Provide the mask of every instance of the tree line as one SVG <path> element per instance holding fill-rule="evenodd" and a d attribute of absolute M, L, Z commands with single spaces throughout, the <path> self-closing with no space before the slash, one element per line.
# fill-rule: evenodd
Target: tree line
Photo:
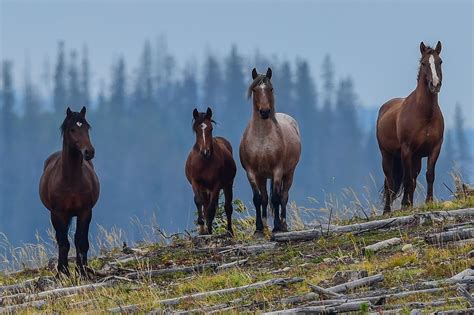
<path fill-rule="evenodd" d="M 191 129 L 192 109 L 212 107 L 217 124 L 213 134 L 228 137 L 232 144 L 237 165 L 239 141 L 252 112 L 251 101 L 246 99 L 246 90 L 251 80 L 250 72 L 254 66 L 262 72 L 268 67 L 272 68 L 277 110 L 292 115 L 299 123 L 302 136 L 302 157 L 297 169 L 290 199 L 298 205 L 310 207 L 314 199 L 319 200 L 319 207 L 332 194 L 337 196 L 344 188 L 350 188 L 378 205 L 380 200 L 379 191 L 383 184 L 380 157 L 375 136 L 375 118 L 366 126 L 366 119 L 357 95 L 355 81 L 350 77 L 338 78 L 330 54 L 325 57 L 318 72 L 314 71 L 306 59 L 287 60 L 260 54 L 245 57 L 234 44 L 223 58 L 208 53 L 199 68 L 194 61 L 180 66 L 162 39 L 155 43 L 145 42 L 137 65 L 133 68 L 123 56 L 112 61 L 110 77 L 95 89 L 91 88 L 91 67 L 87 48 L 68 50 L 64 42 L 59 42 L 54 67 L 35 82 L 26 68 L 22 84 L 16 84 L 18 78 L 13 78 L 13 68 L 18 66 L 7 60 L 2 60 L 0 92 L 0 229 L 13 240 L 32 240 L 36 230 L 45 230 L 49 225 L 49 214 L 39 201 L 38 184 L 44 161 L 50 153 L 61 148 L 59 128 L 68 105 L 77 110 L 83 105 L 88 106 L 88 119 L 92 127 L 91 138 L 96 150 L 95 164 L 101 183 L 101 196 L 94 212 L 94 221 L 106 226 L 128 226 L 131 217 L 147 218 L 156 213 L 160 226 L 170 231 L 192 227 L 194 218 L 192 192 L 184 176 L 184 162 L 195 139 Z M 438 164 L 435 195 L 445 199 L 449 193 L 442 183 L 451 183 L 449 173 L 455 166 L 465 172 L 471 160 L 468 142 L 464 131 L 462 108 L 456 104 L 455 127 L 445 132 L 445 140 Z M 235 196 L 251 207 L 251 191 L 241 167 L 235 182 Z"/>

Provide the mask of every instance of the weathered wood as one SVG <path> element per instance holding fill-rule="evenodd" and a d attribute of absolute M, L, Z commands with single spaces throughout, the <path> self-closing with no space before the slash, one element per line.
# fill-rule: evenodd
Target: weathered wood
<path fill-rule="evenodd" d="M 53 277 L 36 277 L 38 278 L 30 279 L 26 280 L 21 283 L 3 286 L 0 286 L 0 295 L 10 294 L 14 293 L 18 293 L 26 291 L 40 290 L 44 290 L 51 287 L 54 283 Z"/>
<path fill-rule="evenodd" d="M 370 253 L 374 253 L 380 250 L 388 247 L 397 245 L 401 243 L 401 238 L 392 238 L 386 240 L 375 243 L 364 247 L 363 249 L 363 253 L 365 254 Z"/>
<path fill-rule="evenodd" d="M 47 304 L 47 300 L 39 300 L 37 301 L 33 301 L 20 304 L 6 306 L 4 307 L 0 307 L 0 314 L 4 314 L 17 313 L 24 310 L 28 308 L 31 308 L 40 309 Z"/>
<path fill-rule="evenodd" d="M 328 288 L 326 289 L 329 291 L 335 292 L 337 293 L 346 292 L 353 289 L 365 286 L 373 285 L 374 284 L 383 281 L 384 277 L 383 274 L 377 274 L 375 275 L 359 279 L 338 285 Z"/>
<path fill-rule="evenodd" d="M 239 260 L 224 264 L 217 266 L 216 270 L 219 270 L 217 271 L 228 269 L 233 267 L 238 266 L 245 264 L 248 260 L 248 258 L 240 260 Z"/>
<path fill-rule="evenodd" d="M 463 217 L 474 217 L 474 208 L 465 208 L 467 209 L 462 209 L 446 211 L 440 211 L 419 213 L 411 215 L 372 221 L 341 226 L 337 226 L 331 229 L 330 232 L 337 234 L 360 232 L 397 227 L 408 225 L 420 224 L 426 221 L 453 219 Z M 272 239 L 277 242 L 299 241 L 312 240 L 321 237 L 325 232 L 315 228 L 314 229 L 288 232 L 277 233 L 272 236 Z"/>
<path fill-rule="evenodd" d="M 112 313 L 138 313 L 140 305 L 136 304 L 134 304 L 132 305 L 120 306 L 112 308 L 107 309 L 107 312 Z"/>
<path fill-rule="evenodd" d="M 458 284 L 457 287 L 457 289 L 458 293 L 462 295 L 467 301 L 471 307 L 474 307 L 474 298 L 465 288 Z"/>
<path fill-rule="evenodd" d="M 8 296 L 0 297 L 0 304 L 13 304 L 24 303 L 43 299 L 60 297 L 73 294 L 77 294 L 111 286 L 117 281 L 113 280 L 105 282 L 89 284 L 78 286 L 54 289 L 33 294 L 28 294 L 22 293 Z"/>
<path fill-rule="evenodd" d="M 304 281 L 302 278 L 275 278 L 246 285 L 238 287 L 229 288 L 212 291 L 203 292 L 191 294 L 174 298 L 159 300 L 158 303 L 167 305 L 171 305 L 176 304 L 184 300 L 189 299 L 197 299 L 214 295 L 227 294 L 246 290 L 262 288 L 263 287 L 275 285 L 285 285 Z"/>
<path fill-rule="evenodd" d="M 218 263 L 206 263 L 193 266 L 183 266 L 179 267 L 169 268 L 154 270 L 149 270 L 132 272 L 125 275 L 126 278 L 132 279 L 136 279 L 148 277 L 152 277 L 170 274 L 177 273 L 186 273 L 201 272 L 207 269 L 215 269 L 218 265 Z"/>
<path fill-rule="evenodd" d="M 344 295 L 342 295 L 338 293 L 332 291 L 321 287 L 319 286 L 308 283 L 308 285 L 312 292 L 318 293 L 323 296 L 339 298 Z"/>
<path fill-rule="evenodd" d="M 457 310 L 438 311 L 430 313 L 432 315 L 470 315 L 474 314 L 474 308 L 467 308 L 469 309 Z"/>
<path fill-rule="evenodd" d="M 425 241 L 430 244 L 440 244 L 462 240 L 473 238 L 474 238 L 474 228 L 468 228 L 464 229 L 459 229 L 438 233 L 432 234 L 425 237 Z"/>
<path fill-rule="evenodd" d="M 335 308 L 331 306 L 309 306 L 307 307 L 302 307 L 283 310 L 263 313 L 263 315 L 274 315 L 305 314 L 331 314 L 336 312 Z"/>

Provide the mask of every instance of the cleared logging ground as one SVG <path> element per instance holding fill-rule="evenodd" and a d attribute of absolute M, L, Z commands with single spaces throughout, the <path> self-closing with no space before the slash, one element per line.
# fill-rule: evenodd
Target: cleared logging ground
<path fill-rule="evenodd" d="M 392 217 L 375 217 L 368 220 L 336 221 L 309 230 L 282 233 L 273 237 L 269 234 L 262 240 L 255 240 L 252 236 L 254 223 L 250 217 L 239 221 L 235 240 L 219 236 L 192 237 L 188 235 L 172 236 L 167 244 L 148 244 L 135 248 L 117 248 L 90 261 L 94 272 L 90 279 L 55 279 L 54 271 L 44 267 L 0 276 L 0 312 L 30 312 L 35 311 L 56 312 L 67 311 L 76 313 L 101 310 L 112 312 L 234 312 L 246 311 L 267 313 L 302 312 L 338 313 L 359 311 L 370 312 L 422 309 L 426 313 L 452 311 L 469 313 L 469 308 L 473 308 L 472 288 L 474 284 L 474 238 L 472 232 L 474 225 L 474 201 L 471 197 L 455 204 L 460 210 L 441 210 L 442 205 L 432 205 L 423 209 L 392 213 Z"/>

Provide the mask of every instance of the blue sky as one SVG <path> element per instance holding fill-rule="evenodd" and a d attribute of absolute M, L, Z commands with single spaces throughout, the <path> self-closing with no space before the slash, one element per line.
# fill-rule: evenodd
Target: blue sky
<path fill-rule="evenodd" d="M 137 63 L 145 39 L 155 40 L 160 35 L 166 36 L 170 51 L 175 55 L 180 66 L 186 65 L 189 60 L 201 60 L 208 51 L 223 57 L 233 43 L 237 44 L 241 53 L 250 56 L 258 50 L 262 54 L 292 59 L 300 57 L 309 60 L 317 83 L 320 76 L 319 71 L 324 55 L 331 54 L 338 76 L 352 75 L 362 106 L 377 107 L 392 97 L 407 96 L 416 84 L 420 41 L 434 45 L 438 39 L 443 42 L 443 86 L 440 96 L 440 102 L 449 126 L 456 101 L 462 104 L 468 126 L 474 128 L 473 83 L 473 1 L 333 1 L 166 1 L 22 1 L 0 0 L 0 58 L 14 60 L 17 86 L 21 84 L 25 61 L 29 59 L 35 81 L 39 79 L 47 55 L 53 66 L 56 53 L 57 41 L 64 38 L 67 47 L 80 49 L 84 43 L 88 45 L 93 71 L 93 86 L 97 87 L 100 80 L 109 77 L 112 60 L 123 54 L 131 67 Z"/>

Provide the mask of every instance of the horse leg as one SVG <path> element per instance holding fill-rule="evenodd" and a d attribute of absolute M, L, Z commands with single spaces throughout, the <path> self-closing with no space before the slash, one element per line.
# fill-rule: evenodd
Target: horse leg
<path fill-rule="evenodd" d="M 253 201 L 256 211 L 256 229 L 255 234 L 263 234 L 263 228 L 264 230 L 262 219 L 261 207 L 262 205 L 262 198 L 258 187 L 257 180 L 256 176 L 250 171 L 248 171 L 247 174 L 248 179 L 252 189 L 253 195 Z"/>
<path fill-rule="evenodd" d="M 52 211 L 51 214 L 51 221 L 55 230 L 57 244 L 59 253 L 58 256 L 58 272 L 70 276 L 68 265 L 68 253 L 70 248 L 70 244 L 68 238 L 68 233 L 69 225 L 71 218 L 67 216 L 58 214 Z"/>
<path fill-rule="evenodd" d="M 227 219 L 227 232 L 229 236 L 233 236 L 234 234 L 232 227 L 232 215 L 233 209 L 232 205 L 233 195 L 233 188 L 232 190 L 233 183 L 230 184 L 224 188 L 225 206 L 224 205 Z"/>
<path fill-rule="evenodd" d="M 441 144 L 438 144 L 432 151 L 428 157 L 427 166 L 426 176 L 427 184 L 427 190 L 426 203 L 432 202 L 433 200 L 433 185 L 435 178 L 435 166 L 440 153 L 441 148 Z"/>
<path fill-rule="evenodd" d="M 411 204 L 413 204 L 414 197 L 414 193 L 416 190 L 417 182 L 417 178 L 420 172 L 422 164 L 422 160 L 421 157 L 413 156 L 412 163 L 412 172 L 413 180 L 412 178 L 413 188 L 413 192 L 411 196 Z"/>
<path fill-rule="evenodd" d="M 75 236 L 76 256 L 76 262 L 77 268 L 80 274 L 84 276 L 86 275 L 86 271 L 85 266 L 87 266 L 87 255 L 89 248 L 89 239 L 88 241 L 89 228 L 92 217 L 92 209 L 89 209 L 77 216 L 77 224 Z"/>
<path fill-rule="evenodd" d="M 393 181 L 394 183 L 393 174 L 393 167 L 394 159 L 392 155 L 388 153 L 382 151 L 382 163 L 383 171 L 385 176 L 384 185 L 384 194 L 385 204 L 383 213 L 391 213 L 391 205 L 395 197 L 394 186 Z"/>
<path fill-rule="evenodd" d="M 205 201 L 205 197 L 204 197 L 203 193 L 201 193 L 197 187 L 197 185 L 193 183 L 192 188 L 193 186 L 194 198 L 194 203 L 195 203 L 198 215 L 197 223 L 198 225 L 198 233 L 201 235 L 206 234 L 205 228 L 204 225 L 203 213 L 204 209 L 203 209 Z"/>
<path fill-rule="evenodd" d="M 411 150 L 408 145 L 402 145 L 401 152 L 401 156 L 403 171 L 403 175 L 404 195 L 402 201 L 402 209 L 407 208 L 413 205 L 413 191 L 412 158 L 412 154 Z"/>
<path fill-rule="evenodd" d="M 268 203 L 268 196 L 267 189 L 266 184 L 267 186 L 267 180 L 264 179 L 258 182 L 258 184 L 259 192 L 260 190 L 262 209 L 262 215 L 263 227 L 266 228 L 268 227 L 267 213 Z"/>
<path fill-rule="evenodd" d="M 280 171 L 276 171 L 273 177 L 273 189 L 271 199 L 274 211 L 274 225 L 273 232 L 277 232 L 282 231 L 281 220 L 280 215 L 281 193 L 282 195 L 282 175 Z"/>
<path fill-rule="evenodd" d="M 287 223 L 286 218 L 286 209 L 289 196 L 289 191 L 291 187 L 293 179 L 293 172 L 292 172 L 283 178 L 283 184 L 281 198 L 281 223 L 282 231 L 288 231 Z"/>
<path fill-rule="evenodd" d="M 209 236 L 210 234 L 211 236 L 213 227 L 212 228 L 214 218 L 216 213 L 217 205 L 218 207 L 219 193 L 220 189 L 215 189 L 211 192 L 208 207 L 206 213 L 206 222 Z"/>

